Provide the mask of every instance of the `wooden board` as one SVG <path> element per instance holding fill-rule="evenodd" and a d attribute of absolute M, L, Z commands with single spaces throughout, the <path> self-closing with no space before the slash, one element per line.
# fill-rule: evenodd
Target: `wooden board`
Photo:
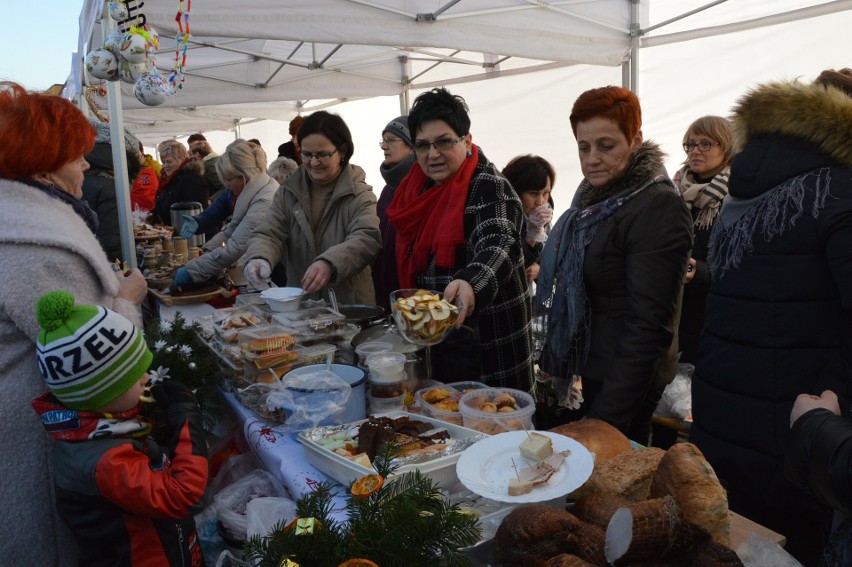
<path fill-rule="evenodd" d="M 783 548 L 786 543 L 786 538 L 782 535 L 775 532 L 740 515 L 732 511 L 729 511 L 730 525 L 730 548 L 735 550 L 744 542 L 748 539 L 750 532 L 754 532 L 767 538 L 777 543 Z"/>
<path fill-rule="evenodd" d="M 161 291 L 149 288 L 148 291 L 153 297 L 167 306 L 184 305 L 202 303 L 212 300 L 219 297 L 228 298 L 232 296 L 234 292 L 221 287 L 216 290 L 197 294 L 187 294 L 178 296 L 174 296 L 162 293 Z"/>

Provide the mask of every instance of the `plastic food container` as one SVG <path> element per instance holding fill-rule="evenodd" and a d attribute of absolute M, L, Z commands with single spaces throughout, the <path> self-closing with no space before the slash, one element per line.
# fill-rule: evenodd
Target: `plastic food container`
<path fill-rule="evenodd" d="M 275 312 L 288 312 L 298 310 L 306 293 L 303 289 L 292 287 L 281 287 L 277 288 L 270 288 L 261 292 L 261 296 L 266 302 L 270 309 Z"/>
<path fill-rule="evenodd" d="M 376 397 L 371 394 L 367 394 L 367 401 L 369 408 L 369 415 L 373 415 L 396 411 L 403 411 L 405 408 L 404 403 L 406 395 L 404 392 L 403 394 L 395 397 Z"/>
<path fill-rule="evenodd" d="M 319 425 L 331 425 L 347 423 L 364 419 L 366 415 L 365 384 L 366 380 L 364 371 L 356 366 L 338 364 L 331 364 L 330 368 L 333 373 L 348 383 L 351 389 L 350 395 L 343 411 L 336 413 Z M 325 370 L 328 365 L 322 364 L 303 366 L 286 374 L 282 379 L 299 375 L 305 376 Z M 323 396 L 323 390 L 312 391 L 301 389 L 292 390 L 306 400 L 311 396 Z"/>
<path fill-rule="evenodd" d="M 417 470 L 442 486 L 455 486 L 459 483 L 455 465 L 465 447 L 484 437 L 479 433 L 463 427 L 444 423 L 426 416 L 416 415 L 401 411 L 394 411 L 386 415 L 392 419 L 406 415 L 412 420 L 422 421 L 434 424 L 435 428 L 446 428 L 451 438 L 462 444 L 459 451 L 449 454 L 415 463 L 404 464 L 394 471 L 391 476 Z M 319 470 L 335 480 L 347 486 L 353 481 L 375 471 L 354 462 L 323 447 L 313 439 L 322 429 L 300 432 L 298 439 L 304 449 L 307 460 Z"/>
<path fill-rule="evenodd" d="M 534 399 L 527 393 L 519 390 L 504 388 L 486 388 L 470 391 L 463 395 L 459 401 L 459 407 L 462 417 L 464 426 L 491 435 L 508 431 L 533 429 L 532 418 L 535 411 Z M 514 400 L 514 404 L 508 404 L 509 400 Z"/>
<path fill-rule="evenodd" d="M 369 369 L 371 382 L 376 383 L 397 383 L 405 380 L 405 370 L 406 357 L 403 353 L 389 352 L 378 352 L 367 357 L 366 362 Z"/>
<path fill-rule="evenodd" d="M 463 395 L 469 391 L 488 388 L 486 384 L 480 382 L 467 381 L 429 387 L 418 390 L 415 396 L 416 403 L 424 414 L 446 422 L 463 425 L 463 418 L 458 407 L 458 403 Z M 426 401 L 424 394 L 428 398 L 428 392 L 443 390 L 450 395 L 440 400 Z"/>
<path fill-rule="evenodd" d="M 358 356 L 358 365 L 362 367 L 366 368 L 366 358 L 371 355 L 380 352 L 392 352 L 394 348 L 393 344 L 383 341 L 374 341 L 361 344 L 355 348 L 355 352 Z"/>

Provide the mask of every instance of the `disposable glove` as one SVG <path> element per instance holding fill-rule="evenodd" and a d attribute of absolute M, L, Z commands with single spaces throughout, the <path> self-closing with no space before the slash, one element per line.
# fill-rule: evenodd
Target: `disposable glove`
<path fill-rule="evenodd" d="M 198 222 L 194 217 L 186 215 L 182 215 L 183 223 L 180 230 L 180 236 L 184 238 L 184 239 L 188 239 L 195 235 L 198 228 Z"/>
<path fill-rule="evenodd" d="M 244 275 L 251 288 L 255 290 L 264 290 L 268 288 L 268 279 L 271 275 L 271 266 L 265 259 L 252 259 L 244 266 Z"/>
<path fill-rule="evenodd" d="M 547 202 L 535 209 L 527 216 L 526 220 L 527 232 L 526 237 L 528 241 L 535 242 L 545 242 L 547 238 L 545 227 L 552 219 L 553 215 L 553 211 Z"/>
<path fill-rule="evenodd" d="M 172 285 L 174 287 L 180 287 L 192 283 L 191 277 L 187 269 L 181 266 L 174 274 Z"/>

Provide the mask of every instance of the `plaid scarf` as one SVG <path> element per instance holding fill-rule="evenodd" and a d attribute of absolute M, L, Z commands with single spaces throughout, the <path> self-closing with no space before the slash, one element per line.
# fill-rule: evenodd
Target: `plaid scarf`
<path fill-rule="evenodd" d="M 730 166 L 726 166 L 708 183 L 696 183 L 694 173 L 684 165 L 674 176 L 674 182 L 686 204 L 692 209 L 700 210 L 694 222 L 696 229 L 707 229 L 711 227 L 721 208 L 722 201 L 728 193 L 728 183 L 730 175 Z"/>

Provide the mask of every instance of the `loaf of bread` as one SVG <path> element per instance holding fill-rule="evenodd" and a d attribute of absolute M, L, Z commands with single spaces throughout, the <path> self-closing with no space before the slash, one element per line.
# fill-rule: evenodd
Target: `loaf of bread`
<path fill-rule="evenodd" d="M 596 467 L 591 477 L 584 485 L 585 493 L 589 494 L 602 492 L 616 495 L 633 502 L 646 500 L 650 494 L 651 483 L 658 466 L 666 452 L 660 448 L 652 447 L 645 447 L 617 455 L 602 463 L 600 467 Z"/>
<path fill-rule="evenodd" d="M 656 498 L 671 494 L 688 521 L 707 530 L 715 542 L 728 546 L 730 542 L 730 525 L 727 496 L 714 471 L 699 449 L 693 443 L 675 443 L 665 454 L 660 461 L 650 487 L 650 497 Z"/>
<path fill-rule="evenodd" d="M 632 449 L 629 439 L 615 427 L 604 421 L 590 418 L 561 425 L 551 429 L 552 432 L 569 437 L 579 442 L 595 455 L 595 467 L 615 456 L 628 451 Z"/>
<path fill-rule="evenodd" d="M 562 554 L 548 560 L 546 563 L 546 567 L 595 567 L 594 564 L 588 562 L 574 555 L 566 554 Z"/>
<path fill-rule="evenodd" d="M 585 523 L 566 511 L 543 504 L 525 504 L 519 506 L 505 517 L 495 535 L 495 549 L 499 560 L 503 566 L 536 567 L 546 567 L 548 560 L 562 554 L 569 554 L 577 556 L 594 565 L 605 565 L 603 548 L 604 542 L 604 530 Z"/>

